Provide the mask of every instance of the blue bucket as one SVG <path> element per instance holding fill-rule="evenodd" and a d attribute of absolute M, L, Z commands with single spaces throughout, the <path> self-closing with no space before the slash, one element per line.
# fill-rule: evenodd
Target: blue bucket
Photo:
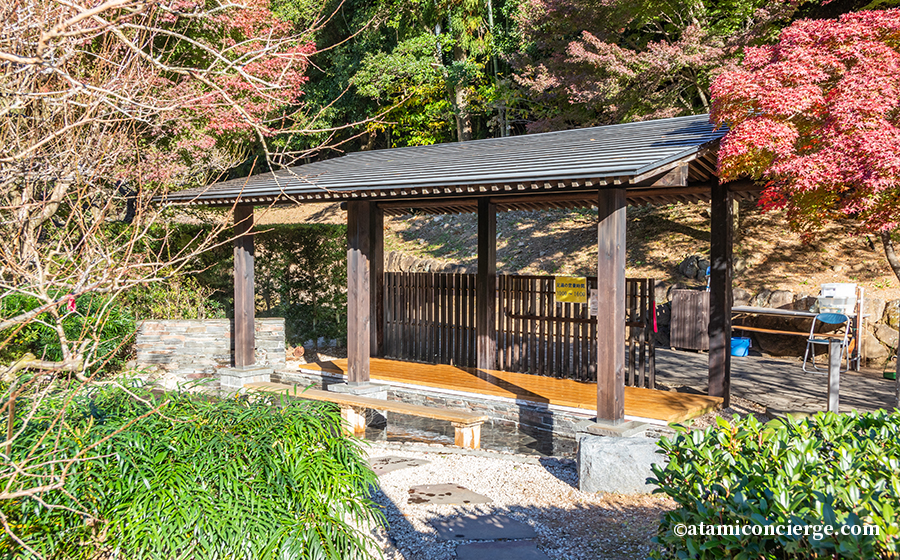
<path fill-rule="evenodd" d="M 743 357 L 748 356 L 751 342 L 750 338 L 742 337 L 731 337 L 731 356 Z"/>

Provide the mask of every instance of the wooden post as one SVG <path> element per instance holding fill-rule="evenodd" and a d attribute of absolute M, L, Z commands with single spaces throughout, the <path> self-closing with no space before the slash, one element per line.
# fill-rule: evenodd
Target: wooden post
<path fill-rule="evenodd" d="M 476 291 L 476 326 L 477 348 L 476 363 L 478 369 L 487 370 L 496 369 L 496 204 L 490 202 L 488 198 L 478 198 L 478 245 Z"/>
<path fill-rule="evenodd" d="M 711 257 L 710 288 L 709 353 L 708 392 L 710 396 L 723 397 L 723 407 L 730 406 L 730 379 L 732 318 L 731 311 L 733 299 L 732 292 L 733 207 L 733 196 L 726 185 L 718 184 L 712 187 L 711 200 L 711 236 L 710 249 Z"/>
<path fill-rule="evenodd" d="M 833 338 L 829 339 L 829 359 L 828 382 L 828 406 L 827 411 L 836 413 L 839 413 L 839 391 L 840 371 L 843 349 L 841 340 Z"/>
<path fill-rule="evenodd" d="M 372 357 L 383 357 L 384 353 L 384 248 L 384 210 L 372 202 L 371 206 L 370 239 L 371 248 L 370 279 L 370 304 L 371 334 L 370 349 Z"/>
<path fill-rule="evenodd" d="M 599 220 L 598 227 L 598 278 L 597 299 L 598 309 L 597 320 L 598 346 L 597 361 L 597 420 L 617 424 L 624 420 L 625 323 L 625 273 L 626 251 L 626 192 L 624 188 L 600 189 L 598 199 Z"/>
<path fill-rule="evenodd" d="M 252 205 L 239 205 L 234 208 L 234 315 L 234 365 L 238 368 L 248 367 L 255 364 L 255 304 L 254 281 L 254 240 L 252 230 L 254 217 Z"/>
<path fill-rule="evenodd" d="M 355 200 L 347 202 L 348 218 L 348 307 L 348 382 L 352 384 L 368 383 L 369 379 L 369 364 L 371 340 L 370 325 L 370 269 L 371 247 L 370 241 L 371 229 L 371 202 Z"/>

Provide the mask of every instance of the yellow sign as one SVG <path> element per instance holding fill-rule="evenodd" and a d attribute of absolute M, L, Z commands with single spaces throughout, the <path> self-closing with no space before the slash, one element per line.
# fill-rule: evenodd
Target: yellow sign
<path fill-rule="evenodd" d="M 588 303 L 587 289 L 586 277 L 555 277 L 555 282 L 556 302 Z"/>

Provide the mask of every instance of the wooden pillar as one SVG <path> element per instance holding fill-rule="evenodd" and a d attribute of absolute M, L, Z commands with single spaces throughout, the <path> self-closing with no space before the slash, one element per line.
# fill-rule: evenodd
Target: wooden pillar
<path fill-rule="evenodd" d="M 478 198 L 478 228 L 477 241 L 478 245 L 476 291 L 476 328 L 477 368 L 491 370 L 496 369 L 496 205 L 487 198 Z"/>
<path fill-rule="evenodd" d="M 731 357 L 730 346 L 732 326 L 732 301 L 733 196 L 726 185 L 718 184 L 712 187 L 711 200 L 710 284 L 709 343 L 709 354 L 708 395 L 724 398 L 724 407 L 730 406 L 730 373 Z"/>
<path fill-rule="evenodd" d="M 617 424 L 624 420 L 625 323 L 625 273 L 626 251 L 626 192 L 624 188 L 600 189 L 598 199 L 599 218 L 598 231 L 598 286 L 597 301 L 598 307 L 597 420 Z"/>
<path fill-rule="evenodd" d="M 371 213 L 372 202 L 355 200 L 347 202 L 348 218 L 348 256 L 347 260 L 348 272 L 347 278 L 348 286 L 348 338 L 347 342 L 348 364 L 348 382 L 355 384 L 369 382 L 369 363 L 371 342 L 370 323 L 371 303 L 370 305 Z"/>
<path fill-rule="evenodd" d="M 370 306 L 371 332 L 370 351 L 372 357 L 383 357 L 384 353 L 384 210 L 371 202 L 370 241 L 371 254 L 370 273 Z"/>
<path fill-rule="evenodd" d="M 252 205 L 239 205 L 234 208 L 234 315 L 234 366 L 240 368 L 255 365 L 255 304 L 254 281 L 254 240 L 252 231 L 254 215 Z"/>

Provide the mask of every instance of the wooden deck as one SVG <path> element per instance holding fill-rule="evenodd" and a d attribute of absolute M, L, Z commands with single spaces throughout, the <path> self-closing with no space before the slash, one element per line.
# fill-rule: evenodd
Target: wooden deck
<path fill-rule="evenodd" d="M 393 382 L 474 393 L 577 408 L 596 413 L 597 399 L 597 384 L 525 374 L 441 365 L 425 364 L 373 358 L 370 362 L 370 376 L 373 380 Z M 630 387 L 625 387 L 625 415 L 674 422 L 680 422 L 719 408 L 722 402 L 722 398 Z M 302 370 L 322 372 L 345 375 L 347 370 L 347 359 L 303 365 Z"/>

